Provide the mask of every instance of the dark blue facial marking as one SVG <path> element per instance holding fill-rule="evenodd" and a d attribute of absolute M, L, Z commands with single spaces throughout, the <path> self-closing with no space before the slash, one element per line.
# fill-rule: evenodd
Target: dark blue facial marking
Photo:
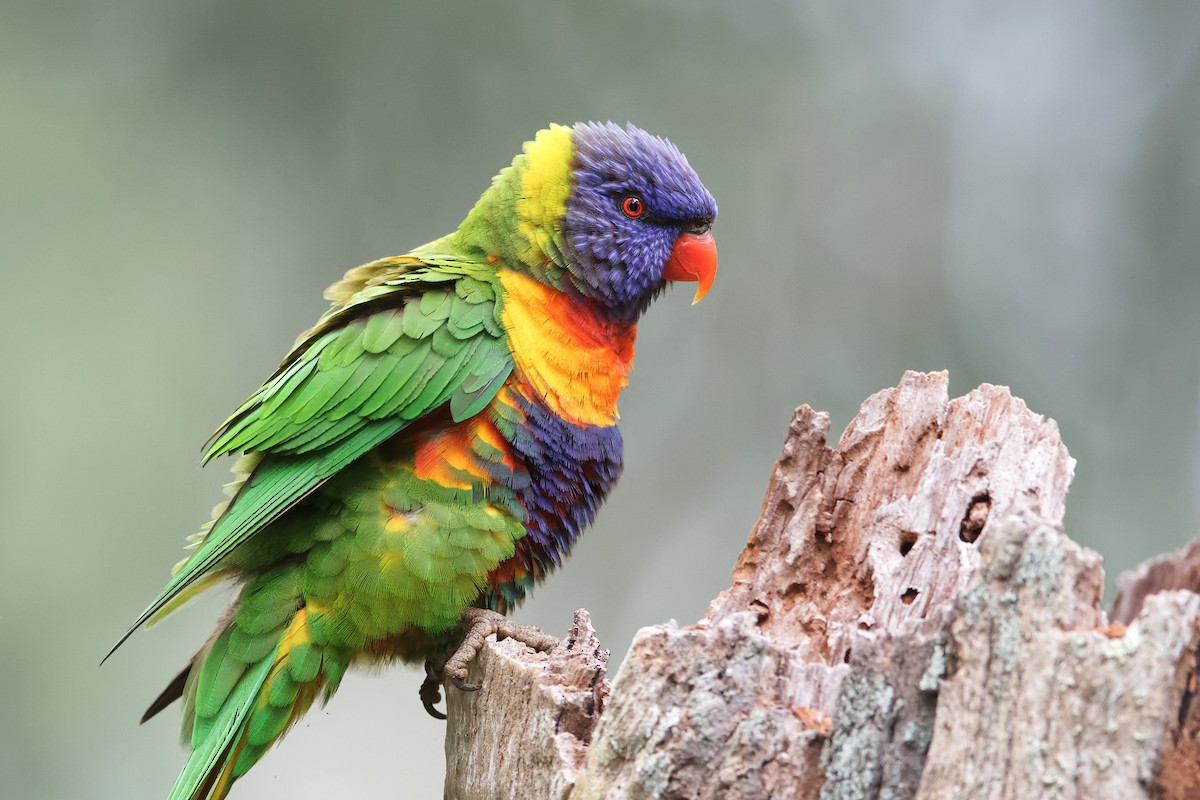
<path fill-rule="evenodd" d="M 563 229 L 572 282 L 579 291 L 601 302 L 617 320 L 634 321 L 664 287 L 662 273 L 675 241 L 683 231 L 709 226 L 718 213 L 715 201 L 680 151 L 671 143 L 628 124 L 624 129 L 612 123 L 580 123 L 574 128 L 575 162 L 573 166 L 575 185 L 568 200 Z M 644 213 L 632 219 L 623 208 L 624 198 L 635 194 L 644 204 Z"/>

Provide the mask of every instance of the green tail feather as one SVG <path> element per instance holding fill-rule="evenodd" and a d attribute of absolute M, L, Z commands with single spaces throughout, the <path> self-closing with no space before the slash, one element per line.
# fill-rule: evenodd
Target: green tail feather
<path fill-rule="evenodd" d="M 349 653 L 312 643 L 309 633 L 308 613 L 300 598 L 298 571 L 282 570 L 262 575 L 248 583 L 237 602 L 237 611 L 220 633 L 198 654 L 187 675 L 183 729 L 184 740 L 193 750 L 170 796 L 170 800 L 222 800 L 234 781 L 246 773 L 306 710 L 323 687 L 327 699 L 335 689 L 349 660 Z"/>
<path fill-rule="evenodd" d="M 214 720 L 206 728 L 199 742 L 194 742 L 194 748 L 170 795 L 168 800 L 219 800 L 225 797 L 234 777 L 233 773 L 244 745 L 246 723 L 271 670 L 275 657 L 275 651 L 242 677 Z M 195 731 L 199 733 L 202 723 L 198 719 Z"/>

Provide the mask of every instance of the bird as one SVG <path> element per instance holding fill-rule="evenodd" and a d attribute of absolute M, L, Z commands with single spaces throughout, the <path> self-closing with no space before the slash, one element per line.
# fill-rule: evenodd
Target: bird
<path fill-rule="evenodd" d="M 190 752 L 169 800 L 219 800 L 316 700 L 329 701 L 348 668 L 401 662 L 427 665 L 422 697 L 432 714 L 442 680 L 469 691 L 465 668 L 488 633 L 511 635 L 544 650 L 556 640 L 504 617 L 565 558 L 621 474 L 623 459 L 616 404 L 633 366 L 636 327 L 643 312 L 673 282 L 695 282 L 694 305 L 710 290 L 716 274 L 715 200 L 676 145 L 630 124 L 583 122 L 545 127 L 497 175 L 455 231 L 407 253 L 352 268 L 325 291 L 331 306 L 297 340 L 276 371 L 222 424 L 207 444 L 202 461 L 237 455 L 226 503 L 217 506 L 164 587 L 105 658 L 131 636 L 214 584 L 232 580 L 241 588 L 213 634 L 148 709 L 142 722 L 182 698 L 182 739 Z"/>

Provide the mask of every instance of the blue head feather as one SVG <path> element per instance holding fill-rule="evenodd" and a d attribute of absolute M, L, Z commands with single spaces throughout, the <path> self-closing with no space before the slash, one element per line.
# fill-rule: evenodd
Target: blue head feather
<path fill-rule="evenodd" d="M 622 128 L 611 123 L 578 123 L 574 128 L 573 188 L 567 202 L 563 231 L 571 282 L 578 291 L 601 302 L 618 320 L 634 321 L 665 286 L 662 274 L 676 239 L 683 231 L 706 228 L 717 215 L 717 204 L 680 151 L 670 142 L 631 125 Z M 637 195 L 646 206 L 643 215 L 632 219 L 621 210 L 622 199 L 630 195 Z"/>

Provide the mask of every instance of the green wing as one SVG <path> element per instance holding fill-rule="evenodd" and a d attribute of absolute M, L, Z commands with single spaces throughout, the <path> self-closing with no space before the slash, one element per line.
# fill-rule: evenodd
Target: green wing
<path fill-rule="evenodd" d="M 496 315 L 493 286 L 470 278 L 441 285 L 448 273 L 431 271 L 427 274 L 415 273 L 377 288 L 370 300 L 357 303 L 325 321 L 300 344 L 276 374 L 223 424 L 203 459 L 238 452 L 298 454 L 326 451 L 375 426 L 397 429 L 449 401 L 455 421 L 474 415 L 492 398 L 481 391 L 485 386 L 495 392 L 513 366 Z M 364 316 L 363 306 L 385 306 Z M 403 305 L 395 306 L 395 295 L 403 297 Z"/>
<path fill-rule="evenodd" d="M 332 310 L 300 340 L 278 371 L 220 427 L 203 459 L 238 452 L 262 454 L 259 461 L 191 555 L 108 655 L 138 628 L 198 580 L 213 570 L 228 554 L 346 466 L 417 419 L 448 404 L 454 421 L 466 419 L 482 410 L 499 390 L 513 365 L 497 315 L 494 284 L 469 266 L 443 263 L 418 269 L 406 268 L 403 273 L 360 290 L 347 303 Z"/>

